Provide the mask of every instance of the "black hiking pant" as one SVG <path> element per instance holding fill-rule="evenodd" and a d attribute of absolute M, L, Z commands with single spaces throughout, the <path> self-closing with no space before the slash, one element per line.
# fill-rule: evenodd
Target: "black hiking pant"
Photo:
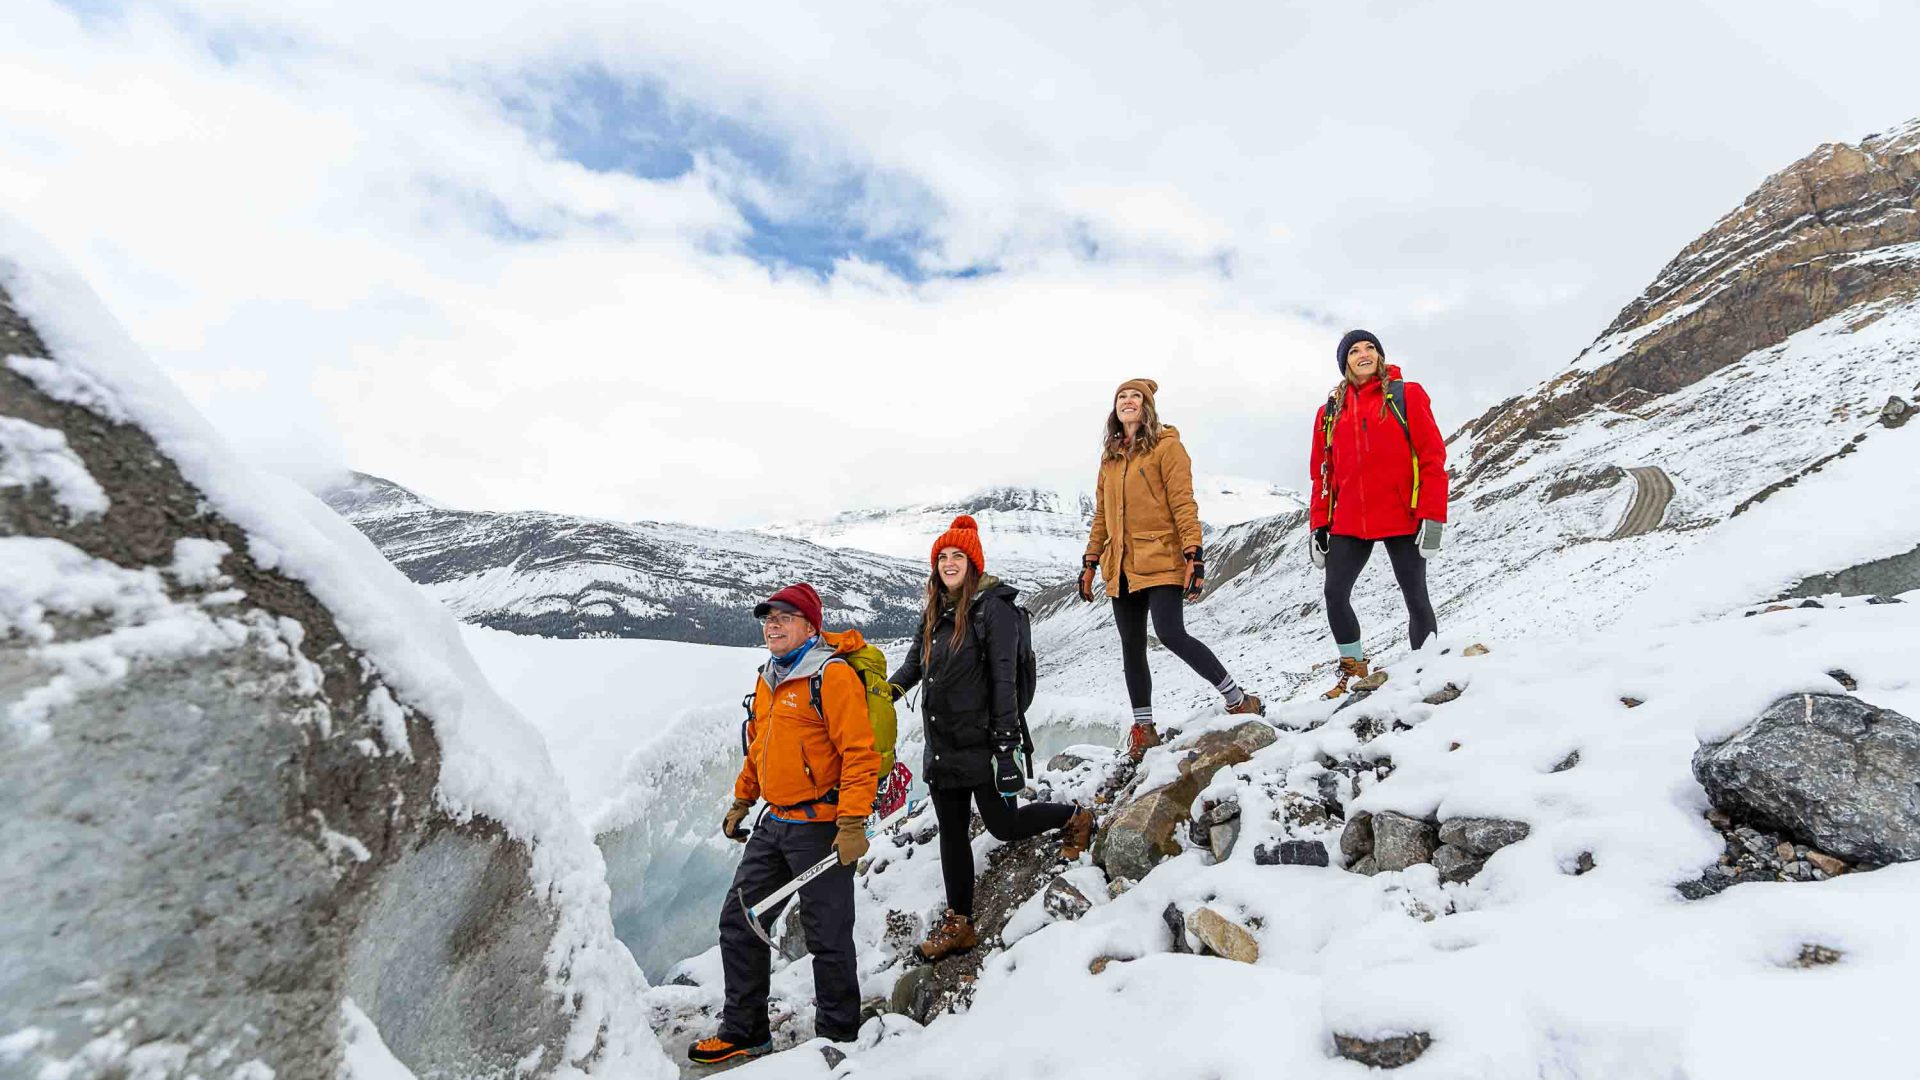
<path fill-rule="evenodd" d="M 739 896 L 752 906 L 831 853 L 837 825 L 829 818 L 816 822 L 786 822 L 764 814 L 751 834 L 722 908 L 719 930 L 726 995 L 719 1036 L 734 1043 L 759 1044 L 770 1038 L 767 1009 L 772 951 L 751 929 Z M 854 866 L 840 865 L 821 874 L 800 889 L 802 925 L 813 965 L 816 1000 L 816 1035 L 847 1042 L 858 1034 L 860 1001 L 853 933 L 855 919 Z M 787 904 L 783 903 L 763 915 L 763 928 L 770 926 Z"/>
<path fill-rule="evenodd" d="M 930 796 L 938 824 L 942 870 L 949 907 L 956 912 L 972 918 L 975 881 L 971 836 L 971 804 L 977 804 L 988 833 L 1004 842 L 1024 839 L 1064 826 L 1076 807 L 1062 803 L 1035 803 L 1016 808 L 1015 800 L 1002 796 L 991 782 L 974 787 L 931 788 Z"/>
<path fill-rule="evenodd" d="M 1152 685 L 1148 663 L 1147 627 L 1150 614 L 1154 632 L 1164 646 L 1216 688 L 1227 678 L 1227 671 L 1208 647 L 1187 633 L 1184 626 L 1183 589 L 1177 585 L 1155 586 L 1131 592 L 1123 575 L 1119 593 L 1113 600 L 1115 622 L 1121 639 L 1124 673 L 1131 706 L 1136 709 L 1150 706 Z"/>
<path fill-rule="evenodd" d="M 1330 626 L 1336 644 L 1359 642 L 1362 636 L 1361 626 L 1351 604 L 1351 595 L 1358 576 L 1368 561 L 1375 541 L 1333 534 L 1329 536 L 1324 592 Z M 1436 618 L 1428 594 L 1426 579 L 1426 560 L 1419 553 L 1414 534 L 1382 539 L 1408 611 L 1409 621 L 1408 637 L 1411 647 L 1416 649 L 1437 630 Z"/>

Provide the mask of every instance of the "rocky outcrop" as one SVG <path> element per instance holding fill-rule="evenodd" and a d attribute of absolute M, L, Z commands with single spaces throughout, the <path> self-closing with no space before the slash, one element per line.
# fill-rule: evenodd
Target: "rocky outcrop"
<path fill-rule="evenodd" d="M 1523 445 L 1599 408 L 1630 411 L 1645 400 L 1673 393 L 1837 313 L 1920 294 L 1920 261 L 1874 256 L 1920 242 L 1920 121 L 1853 145 L 1825 145 L 1770 178 L 1739 206 L 1681 252 L 1616 319 L 1570 370 L 1525 397 L 1501 402 L 1468 426 L 1476 445 L 1466 483 L 1515 459 Z"/>
<path fill-rule="evenodd" d="M 1276 741 L 1274 729 L 1262 721 L 1248 721 L 1228 730 L 1210 732 L 1197 738 L 1181 760 L 1179 780 L 1138 795 L 1112 813 L 1102 825 L 1094 850 L 1094 860 L 1112 878 L 1141 879 L 1162 859 L 1179 853 L 1180 849 L 1174 832 L 1188 822 L 1194 800 L 1220 769 L 1249 760 L 1254 752 Z"/>
<path fill-rule="evenodd" d="M 1782 698 L 1728 740 L 1702 746 L 1693 757 L 1693 771 L 1715 806 L 1735 819 L 1780 830 L 1831 855 L 1872 866 L 1920 858 L 1920 799 L 1913 779 L 1920 774 L 1920 723 L 1847 695 L 1811 694 Z"/>
<path fill-rule="evenodd" d="M 1370 1038 L 1334 1033 L 1335 1051 L 1342 1057 L 1374 1068 L 1387 1069 L 1397 1068 L 1409 1064 L 1421 1056 L 1431 1044 L 1431 1036 L 1423 1032 L 1411 1033 Z"/>
<path fill-rule="evenodd" d="M 0 488 L 0 826 L 0 955 L 0 1031 L 12 1033 L 6 1063 L 24 1075 L 333 1077 L 340 1067 L 342 1016 L 365 1014 L 393 1054 L 420 1076 L 534 1077 L 602 1064 L 641 1035 L 609 1024 L 602 1000 L 583 1002 L 577 981 L 614 959 L 610 933 L 582 936 L 598 880 L 571 880 L 553 894 L 537 886 L 590 842 L 552 847 L 540 872 L 532 841 L 484 814 L 445 809 L 440 786 L 444 749 L 436 717 L 419 711 L 306 583 L 278 566 L 284 553 L 237 525 L 93 376 L 55 355 L 5 287 L 0 307 L 0 420 L 57 444 L 77 474 L 38 472 Z M 0 285 L 26 276 L 0 250 Z M 629 959 L 622 990 L 643 988 Z M 76 513 L 72 491 L 98 493 Z M 608 949 L 576 951 L 589 938 Z"/>

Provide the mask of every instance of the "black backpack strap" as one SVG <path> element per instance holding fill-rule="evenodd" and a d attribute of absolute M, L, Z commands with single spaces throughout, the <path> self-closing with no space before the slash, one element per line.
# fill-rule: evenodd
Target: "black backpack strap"
<path fill-rule="evenodd" d="M 810 701 L 813 709 L 822 720 L 826 720 L 823 704 L 822 691 L 824 672 L 826 665 L 822 665 L 821 669 L 812 674 L 809 678 Z M 851 669 L 851 663 L 841 656 L 835 656 L 828 659 L 827 664 L 837 662 L 846 663 Z M 862 677 L 861 681 L 864 689 L 865 681 Z M 856 677 L 860 677 L 856 671 Z"/>
<path fill-rule="evenodd" d="M 1394 379 L 1388 382 L 1386 392 L 1394 417 L 1402 428 L 1404 434 L 1411 445 L 1410 425 L 1407 416 L 1405 384 L 1403 380 Z"/>

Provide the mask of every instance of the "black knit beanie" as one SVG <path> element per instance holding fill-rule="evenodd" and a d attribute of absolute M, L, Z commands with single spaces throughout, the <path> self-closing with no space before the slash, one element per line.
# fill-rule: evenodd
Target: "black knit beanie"
<path fill-rule="evenodd" d="M 1383 360 L 1386 355 L 1385 348 L 1374 334 L 1364 329 L 1354 329 L 1346 333 L 1341 339 L 1337 349 L 1336 360 L 1339 369 L 1344 377 L 1347 370 L 1347 356 L 1350 349 L 1356 344 L 1362 341 L 1370 342 L 1378 349 Z"/>

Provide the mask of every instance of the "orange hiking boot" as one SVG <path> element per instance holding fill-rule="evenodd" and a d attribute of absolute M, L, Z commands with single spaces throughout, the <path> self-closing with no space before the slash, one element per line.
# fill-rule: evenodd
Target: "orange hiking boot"
<path fill-rule="evenodd" d="M 1263 702 L 1259 697 L 1251 693 L 1244 693 L 1243 699 L 1239 705 L 1226 708 L 1227 715 L 1244 715 L 1248 714 L 1264 716 L 1265 711 Z"/>
<path fill-rule="evenodd" d="M 1161 739 L 1154 724 L 1136 722 L 1129 732 L 1128 760 L 1138 765 L 1146 751 L 1161 744 Z"/>
<path fill-rule="evenodd" d="M 1339 661 L 1339 677 L 1334 687 L 1321 696 L 1328 700 L 1339 698 L 1347 693 L 1349 680 L 1355 678 L 1369 678 L 1369 666 L 1367 660 L 1348 657 L 1341 657 Z"/>
<path fill-rule="evenodd" d="M 917 950 L 926 961 L 935 962 L 953 953 L 973 949 L 978 943 L 977 933 L 969 917 L 947 908 L 944 918 L 930 933 Z"/>
<path fill-rule="evenodd" d="M 716 1036 L 695 1043 L 688 1050 L 689 1061 L 697 1065 L 711 1065 L 730 1060 L 758 1057 L 771 1051 L 771 1040 L 755 1044 L 734 1042 L 722 1037 Z"/>
<path fill-rule="evenodd" d="M 1069 861 L 1075 861 L 1090 847 L 1095 826 L 1094 816 L 1089 809 L 1082 807 L 1075 809 L 1073 814 L 1062 827 L 1063 839 L 1059 854 L 1062 859 Z"/>

